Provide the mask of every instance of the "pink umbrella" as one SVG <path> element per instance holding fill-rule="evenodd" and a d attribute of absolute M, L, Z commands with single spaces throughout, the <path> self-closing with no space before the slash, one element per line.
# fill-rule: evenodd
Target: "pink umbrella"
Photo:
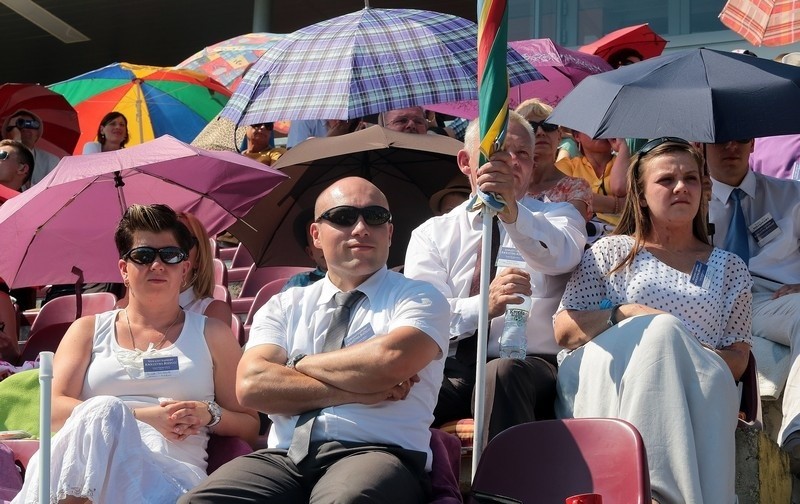
<path fill-rule="evenodd" d="M 73 283 L 81 273 L 85 282 L 116 282 L 120 280 L 113 234 L 119 220 L 129 204 L 166 203 L 176 210 L 193 212 L 213 235 L 239 221 L 264 196 L 287 176 L 255 161 L 235 153 L 208 151 L 187 145 L 168 135 L 133 147 L 111 152 L 64 158 L 50 174 L 29 190 L 9 200 L 0 207 L 0 234 L 6 241 L 0 249 L 0 275 L 11 287 Z"/>
<path fill-rule="evenodd" d="M 599 57 L 567 49 L 554 43 L 549 39 L 531 39 L 509 42 L 509 46 L 513 48 L 529 62 L 547 79 L 528 82 L 511 88 L 509 95 L 509 104 L 512 109 L 525 100 L 531 98 L 538 98 L 547 103 L 554 106 L 582 80 L 587 76 L 611 70 L 612 68 L 606 61 Z M 424 108 L 438 112 L 474 120 L 478 115 L 477 101 L 461 101 L 428 105 Z"/>

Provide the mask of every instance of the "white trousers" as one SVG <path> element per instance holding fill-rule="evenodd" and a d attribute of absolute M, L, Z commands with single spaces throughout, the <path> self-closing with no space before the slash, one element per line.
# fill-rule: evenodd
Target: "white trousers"
<path fill-rule="evenodd" d="M 795 293 L 782 296 L 776 299 L 772 299 L 773 291 L 765 286 L 760 285 L 757 281 L 753 290 L 752 331 L 754 337 L 761 337 L 790 347 L 791 353 L 790 361 L 791 365 L 784 392 L 784 397 L 782 405 L 783 418 L 778 438 L 781 445 L 788 435 L 800 429 L 800 361 L 798 357 L 800 353 L 800 293 Z"/>
<path fill-rule="evenodd" d="M 662 504 L 715 504 L 735 502 L 735 429 L 737 424 L 738 396 L 733 376 L 724 361 L 713 351 L 702 346 L 675 316 L 662 314 L 630 318 L 607 330 L 582 347 L 568 354 L 559 367 L 556 412 L 560 418 L 581 417 L 604 417 L 621 418 L 633 424 L 641 434 L 646 448 L 653 496 Z"/>

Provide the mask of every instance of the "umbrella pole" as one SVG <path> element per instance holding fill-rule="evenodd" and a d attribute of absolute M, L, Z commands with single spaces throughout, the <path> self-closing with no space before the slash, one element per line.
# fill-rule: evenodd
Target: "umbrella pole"
<path fill-rule="evenodd" d="M 142 91 L 141 86 L 142 80 L 137 78 L 134 82 L 137 91 L 136 104 L 136 114 L 138 126 L 139 134 L 139 142 L 144 143 L 143 129 L 142 106 Z"/>
<path fill-rule="evenodd" d="M 40 359 L 39 377 L 40 387 L 40 431 L 39 460 L 39 502 L 50 502 L 50 472 L 51 450 L 51 402 L 53 370 L 53 352 L 40 352 Z"/>
<path fill-rule="evenodd" d="M 493 211 L 485 204 L 482 209 L 483 225 L 482 232 L 480 289 L 479 314 L 477 337 L 476 372 L 475 391 L 473 448 L 471 474 L 473 479 L 482 453 L 484 441 L 483 436 L 485 418 L 485 379 L 489 322 L 488 317 L 489 287 L 491 267 L 492 227 Z"/>

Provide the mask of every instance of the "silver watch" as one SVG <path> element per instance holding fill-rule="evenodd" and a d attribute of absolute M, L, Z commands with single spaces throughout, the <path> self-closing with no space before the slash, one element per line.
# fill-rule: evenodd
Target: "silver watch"
<path fill-rule="evenodd" d="M 207 406 L 208 411 L 211 415 L 211 419 L 206 426 L 210 428 L 215 426 L 221 421 L 222 411 L 221 407 L 214 401 L 203 401 Z"/>

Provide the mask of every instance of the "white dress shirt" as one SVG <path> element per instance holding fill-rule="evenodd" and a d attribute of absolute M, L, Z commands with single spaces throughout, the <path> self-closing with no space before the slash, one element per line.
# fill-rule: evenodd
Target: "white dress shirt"
<path fill-rule="evenodd" d="M 399 327 L 413 327 L 427 334 L 440 347 L 440 355 L 418 373 L 420 381 L 413 386 L 404 401 L 384 401 L 375 405 L 345 404 L 324 408 L 317 417 L 312 430 L 312 441 L 332 440 L 395 445 L 428 454 L 426 469 L 431 469 L 430 433 L 429 429 L 442 380 L 447 339 L 448 308 L 444 297 L 430 285 L 409 279 L 384 267 L 356 288 L 366 295 L 353 309 L 350 324 L 344 344 L 348 346 L 373 337 L 380 337 Z M 339 291 L 327 276 L 323 279 L 307 287 L 294 287 L 272 297 L 255 315 L 246 349 L 265 344 L 273 344 L 285 349 L 288 355 L 322 353 L 325 335 L 336 307 L 334 296 Z M 268 439 L 269 448 L 288 449 L 298 416 L 269 415 L 273 422 Z"/>
<path fill-rule="evenodd" d="M 741 202 L 746 222 L 749 226 L 767 214 L 771 215 L 781 232 L 777 237 L 760 247 L 750 233 L 749 237 L 750 253 L 749 270 L 754 277 L 759 277 L 783 284 L 800 283 L 800 182 L 783 179 L 778 179 L 749 171 L 739 186 L 747 195 Z M 733 201 L 728 199 L 735 188 L 712 178 L 712 198 L 709 204 L 709 219 L 715 226 L 713 241 L 716 246 L 720 247 L 724 244 L 733 211 Z"/>
<path fill-rule="evenodd" d="M 516 223 L 500 223 L 502 247 L 515 247 L 520 253 L 528 266 L 524 269 L 531 275 L 532 307 L 527 327 L 528 353 L 556 354 L 561 349 L 555 342 L 552 319 L 571 273 L 580 261 L 586 241 L 585 221 L 573 205 L 566 203 L 545 203 L 526 196 L 518 205 L 519 211 Z M 479 295 L 469 295 L 482 233 L 482 219 L 479 211 L 467 212 L 466 202 L 446 214 L 430 219 L 413 231 L 407 250 L 404 272 L 407 277 L 428 281 L 446 296 L 450 304 L 450 355 L 454 354 L 459 340 L 472 336 L 477 329 L 479 316 Z M 490 358 L 499 356 L 499 340 L 505 321 L 501 316 L 491 320 L 488 351 Z"/>

